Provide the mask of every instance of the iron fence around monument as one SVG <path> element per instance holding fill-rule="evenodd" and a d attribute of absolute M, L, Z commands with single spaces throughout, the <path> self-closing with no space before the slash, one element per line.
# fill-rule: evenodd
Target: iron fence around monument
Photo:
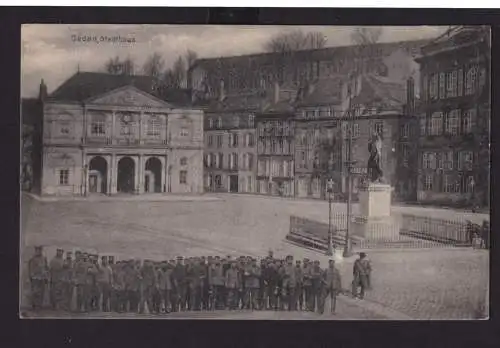
<path fill-rule="evenodd" d="M 350 236 L 352 247 L 359 250 L 365 249 L 382 248 L 428 248 L 451 247 L 464 247 L 471 246 L 473 242 L 473 232 L 479 225 L 470 225 L 467 220 L 456 219 L 451 220 L 405 214 L 393 217 L 393 222 L 385 222 L 383 219 L 369 225 L 369 238 L 359 236 L 355 232 L 356 224 L 364 224 L 367 220 L 360 216 L 352 216 Z M 329 227 L 328 223 L 297 216 L 290 216 L 290 229 L 285 239 L 296 244 L 318 250 L 326 250 L 328 246 Z M 345 245 L 345 237 L 347 229 L 347 215 L 343 213 L 334 213 L 331 219 L 333 242 L 337 249 Z"/>

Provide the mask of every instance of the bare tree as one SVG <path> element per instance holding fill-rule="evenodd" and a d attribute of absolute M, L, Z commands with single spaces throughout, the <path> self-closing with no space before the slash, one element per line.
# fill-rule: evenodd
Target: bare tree
<path fill-rule="evenodd" d="M 290 69 L 294 75 L 293 79 L 296 83 L 299 78 L 299 67 L 300 61 L 298 58 L 298 52 L 324 48 L 327 42 L 327 40 L 324 34 L 320 32 L 313 32 L 305 33 L 300 30 L 296 30 L 289 32 L 282 32 L 270 38 L 264 45 L 264 49 L 268 52 L 275 53 L 273 60 L 275 71 L 275 79 L 282 83 L 285 79 L 285 70 Z M 311 56 L 302 52 L 301 56 L 303 61 L 304 58 L 311 68 L 313 63 Z"/>
<path fill-rule="evenodd" d="M 192 67 L 194 63 L 197 59 L 198 57 L 197 53 L 189 49 L 188 49 L 185 55 L 186 69 L 188 70 Z"/>
<path fill-rule="evenodd" d="M 143 63 L 142 71 L 144 75 L 155 77 L 160 77 L 163 72 L 164 68 L 165 62 L 161 55 L 157 52 L 154 52 L 153 54 L 149 56 L 144 64 Z"/>
<path fill-rule="evenodd" d="M 105 64 L 104 68 L 107 73 L 118 75 L 134 75 L 134 62 L 132 58 L 128 57 L 122 61 L 118 55 L 114 57 L 109 59 Z"/>
<path fill-rule="evenodd" d="M 357 27 L 351 34 L 351 39 L 355 46 L 355 53 L 357 60 L 355 63 L 355 72 L 361 73 L 372 70 L 374 65 L 378 58 L 375 49 L 375 47 L 379 40 L 382 33 L 382 27 Z"/>

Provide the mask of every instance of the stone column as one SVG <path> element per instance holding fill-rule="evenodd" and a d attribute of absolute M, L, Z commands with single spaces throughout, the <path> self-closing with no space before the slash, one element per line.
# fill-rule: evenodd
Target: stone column
<path fill-rule="evenodd" d="M 110 135 L 111 139 L 111 144 L 113 144 L 115 143 L 116 125 L 116 115 L 114 109 L 112 112 L 112 122 Z"/>
<path fill-rule="evenodd" d="M 162 173 L 161 178 L 161 192 L 165 192 L 166 190 L 166 186 L 165 188 L 166 182 L 166 172 L 167 174 L 166 158 L 164 157 L 160 157 L 161 165 L 161 169 Z"/>
<path fill-rule="evenodd" d="M 107 166 L 106 178 L 107 182 L 106 187 L 106 194 L 109 195 L 111 194 L 112 190 L 112 183 L 113 167 L 112 169 L 113 163 L 113 159 L 111 155 L 107 155 L 109 156 L 106 156 Z"/>
<path fill-rule="evenodd" d="M 131 157 L 133 158 L 135 164 L 134 169 L 134 191 L 137 192 L 140 188 L 139 189 L 140 177 L 140 171 L 141 173 L 140 166 L 140 160 L 139 156 L 135 156 Z"/>
<path fill-rule="evenodd" d="M 141 109 L 139 116 L 139 144 L 143 144 L 143 125 L 144 117 L 144 113 Z"/>
<path fill-rule="evenodd" d="M 114 152 L 111 156 L 111 160 L 110 167 L 111 167 L 110 174 L 110 180 L 111 184 L 110 193 L 112 194 L 116 194 L 117 192 L 117 177 L 118 173 L 117 162 L 117 158 Z"/>
<path fill-rule="evenodd" d="M 145 174 L 144 165 L 144 158 L 142 154 L 140 154 L 139 157 L 139 171 L 138 169 L 139 175 L 139 181 L 138 179 L 139 185 L 139 193 L 144 193 L 144 178 Z"/>

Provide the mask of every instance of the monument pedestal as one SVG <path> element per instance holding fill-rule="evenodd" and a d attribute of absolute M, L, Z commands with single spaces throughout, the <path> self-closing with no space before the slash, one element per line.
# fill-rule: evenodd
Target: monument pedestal
<path fill-rule="evenodd" d="M 391 194 L 392 190 L 391 186 L 386 184 L 371 183 L 359 189 L 359 197 L 360 215 L 352 222 L 353 231 L 353 235 L 364 238 L 368 240 L 393 240 L 399 237 L 400 225 L 399 220 L 391 216 Z"/>

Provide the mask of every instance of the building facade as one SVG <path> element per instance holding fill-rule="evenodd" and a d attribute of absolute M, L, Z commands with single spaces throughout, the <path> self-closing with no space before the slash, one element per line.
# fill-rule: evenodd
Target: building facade
<path fill-rule="evenodd" d="M 491 48 L 489 28 L 481 26 L 463 26 L 453 28 L 421 49 L 423 54 L 418 60 L 421 68 L 422 84 L 422 101 L 419 110 L 418 201 L 457 205 L 478 205 L 487 206 L 489 202 L 489 167 L 490 99 L 490 66 Z"/>
<path fill-rule="evenodd" d="M 221 109 L 215 109 L 207 110 L 204 123 L 205 131 L 204 139 L 205 143 L 204 161 L 205 171 L 205 190 L 211 192 L 227 192 L 256 193 L 256 168 L 257 158 L 255 134 L 255 114 L 250 110 Z"/>
<path fill-rule="evenodd" d="M 43 135 L 41 179 L 41 193 L 48 195 L 76 195 L 130 193 L 203 193 L 203 112 L 188 106 L 180 106 L 177 100 L 161 99 L 153 94 L 154 89 L 150 78 L 135 76 L 119 76 L 96 73 L 77 73 L 46 98 L 43 107 Z"/>
<path fill-rule="evenodd" d="M 263 194 L 269 195 L 291 197 L 295 196 L 294 174 L 294 155 L 295 151 L 294 140 L 295 118 L 295 110 L 290 104 L 290 100 L 279 100 L 280 92 L 276 89 L 280 88 L 275 84 L 275 94 L 276 98 L 272 104 L 266 107 L 264 111 L 258 114 L 256 119 L 257 149 L 257 159 L 258 163 L 257 172 L 257 192 Z"/>

